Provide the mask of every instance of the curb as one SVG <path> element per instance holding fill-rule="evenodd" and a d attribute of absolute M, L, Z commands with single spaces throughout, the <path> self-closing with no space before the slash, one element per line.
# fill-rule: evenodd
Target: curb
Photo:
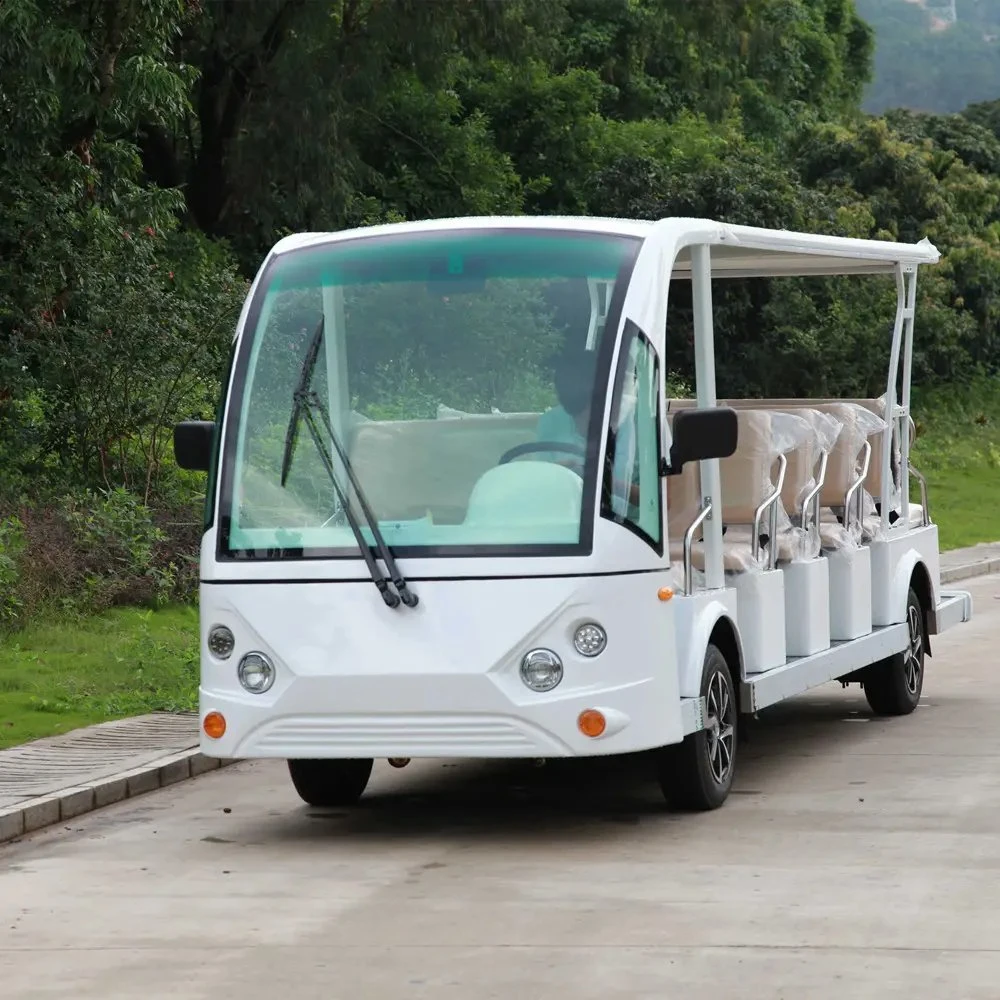
<path fill-rule="evenodd" d="M 942 584 L 948 584 L 1000 572 L 1000 558 L 982 560 L 946 569 L 940 569 L 940 579 Z"/>
<path fill-rule="evenodd" d="M 25 835 L 74 818 L 102 807 L 133 798 L 235 763 L 236 759 L 221 760 L 204 756 L 196 748 L 167 755 L 140 767 L 89 783 L 62 789 L 57 792 L 29 799 L 0 811 L 0 846 L 15 840 Z"/>

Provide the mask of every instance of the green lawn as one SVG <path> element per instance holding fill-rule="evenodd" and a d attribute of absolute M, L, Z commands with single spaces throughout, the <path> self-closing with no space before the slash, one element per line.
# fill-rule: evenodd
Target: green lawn
<path fill-rule="evenodd" d="M 198 678 L 198 615 L 195 607 L 177 606 L 153 612 L 139 609 L 118 609 L 80 622 L 58 621 L 38 625 L 0 641 L 0 748 L 102 721 L 154 711 L 176 711 L 196 709 Z"/>
<path fill-rule="evenodd" d="M 1000 482 L 1000 380 L 991 380 L 915 395 L 912 410 L 917 427 L 917 437 L 912 454 L 912 462 L 928 479 L 929 501 L 933 519 L 938 523 L 941 549 L 947 549 L 1000 540 L 1000 505 L 996 494 Z M 911 497 L 918 501 L 918 484 L 911 480 Z"/>

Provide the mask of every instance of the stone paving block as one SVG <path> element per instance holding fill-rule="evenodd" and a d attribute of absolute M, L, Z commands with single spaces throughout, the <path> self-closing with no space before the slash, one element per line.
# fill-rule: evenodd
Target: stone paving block
<path fill-rule="evenodd" d="M 160 787 L 159 780 L 159 768 L 145 769 L 139 768 L 124 775 L 127 782 L 128 797 L 140 795 L 154 790 Z"/>
<path fill-rule="evenodd" d="M 94 808 L 94 789 L 89 787 L 63 790 L 59 793 L 60 801 L 60 820 L 66 820 L 90 811 Z"/>
<path fill-rule="evenodd" d="M 207 757 L 199 752 L 190 758 L 190 769 L 191 777 L 195 777 L 203 773 L 220 768 L 221 761 L 217 758 Z"/>
<path fill-rule="evenodd" d="M 23 809 L 20 805 L 11 809 L 0 811 L 0 844 L 22 836 L 24 832 L 24 820 Z"/>
<path fill-rule="evenodd" d="M 190 754 L 186 753 L 159 766 L 159 778 L 160 786 L 164 787 L 189 778 L 191 774 L 190 767 Z"/>
<path fill-rule="evenodd" d="M 93 784 L 92 786 L 94 793 L 94 806 L 98 808 L 121 801 L 127 797 L 128 791 L 127 778 L 113 778 Z"/>
<path fill-rule="evenodd" d="M 60 818 L 60 796 L 56 794 L 29 800 L 21 805 L 24 819 L 24 832 L 28 833 L 33 831 L 58 822 Z"/>

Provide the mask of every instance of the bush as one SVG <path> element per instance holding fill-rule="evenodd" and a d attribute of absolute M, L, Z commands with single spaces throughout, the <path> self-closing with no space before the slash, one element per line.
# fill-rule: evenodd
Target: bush
<path fill-rule="evenodd" d="M 200 505 L 193 503 L 152 510 L 123 488 L 99 492 L 81 490 L 44 504 L 22 504 L 15 513 L 0 516 L 0 630 L 18 629 L 34 618 L 51 614 L 83 615 L 122 605 L 159 606 L 169 602 L 188 602 L 196 596 L 198 581 L 198 545 L 202 529 Z"/>
<path fill-rule="evenodd" d="M 20 591 L 20 566 L 25 547 L 25 535 L 23 525 L 17 517 L 8 517 L 0 520 L 0 628 L 7 628 L 20 624 L 23 602 Z"/>

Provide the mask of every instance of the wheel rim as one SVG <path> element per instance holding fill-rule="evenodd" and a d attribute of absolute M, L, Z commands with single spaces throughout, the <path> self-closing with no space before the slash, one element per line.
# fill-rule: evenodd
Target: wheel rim
<path fill-rule="evenodd" d="M 908 692 L 915 696 L 919 690 L 922 672 L 923 652 L 923 637 L 920 616 L 920 609 L 911 604 L 908 609 L 908 621 L 909 641 L 907 649 L 904 655 L 904 677 Z"/>
<path fill-rule="evenodd" d="M 719 784 L 725 784 L 732 769 L 735 733 L 734 722 L 734 703 L 726 680 L 722 672 L 718 671 L 711 676 L 706 697 L 707 722 L 706 727 L 707 740 L 706 747 L 710 768 L 714 779 Z"/>

